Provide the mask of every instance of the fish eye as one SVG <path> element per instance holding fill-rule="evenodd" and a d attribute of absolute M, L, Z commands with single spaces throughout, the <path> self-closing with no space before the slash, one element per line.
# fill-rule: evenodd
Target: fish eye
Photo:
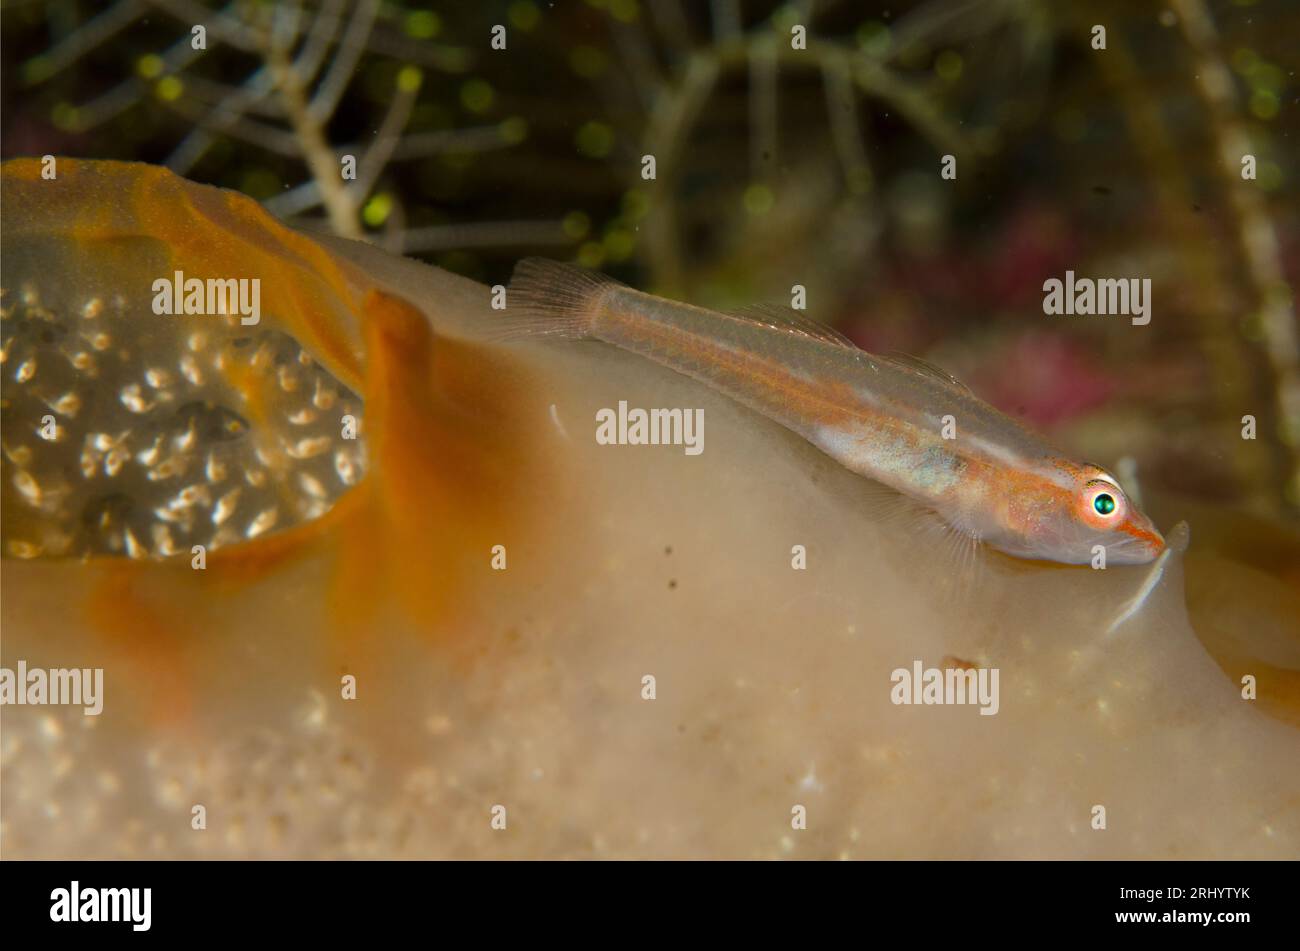
<path fill-rule="evenodd" d="M 1100 477 L 1089 481 L 1085 487 L 1083 498 L 1080 500 L 1085 509 L 1087 515 L 1108 522 L 1123 515 L 1124 499 L 1122 491 L 1116 483 L 1107 477 Z"/>

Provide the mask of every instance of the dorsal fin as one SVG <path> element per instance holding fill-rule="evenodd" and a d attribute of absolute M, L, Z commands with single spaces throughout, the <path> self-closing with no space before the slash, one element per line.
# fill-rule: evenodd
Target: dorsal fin
<path fill-rule="evenodd" d="M 909 369 L 953 387 L 963 392 L 970 393 L 969 388 L 950 373 L 943 369 L 918 357 L 896 351 L 891 351 L 878 357 L 878 359 Z"/>
<path fill-rule="evenodd" d="M 751 322 L 759 323 L 775 328 L 794 332 L 841 347 L 861 352 L 859 347 L 840 332 L 804 313 L 778 304 L 759 304 L 728 312 L 730 316 Z"/>

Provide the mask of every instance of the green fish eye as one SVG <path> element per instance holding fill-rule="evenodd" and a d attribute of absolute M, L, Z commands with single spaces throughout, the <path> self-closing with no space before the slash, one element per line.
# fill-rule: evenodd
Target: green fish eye
<path fill-rule="evenodd" d="M 1109 493 L 1100 493 L 1095 497 L 1093 505 L 1095 510 L 1103 516 L 1108 515 L 1115 511 L 1116 505 L 1114 498 Z"/>

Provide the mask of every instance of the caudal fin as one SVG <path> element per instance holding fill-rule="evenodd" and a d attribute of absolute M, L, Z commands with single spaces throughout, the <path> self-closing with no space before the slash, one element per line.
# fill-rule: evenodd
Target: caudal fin
<path fill-rule="evenodd" d="M 501 340 L 541 337 L 581 339 L 590 338 L 602 293 L 620 285 L 612 279 L 576 266 L 542 258 L 525 258 L 516 265 L 506 295 L 506 307 L 493 336 Z"/>

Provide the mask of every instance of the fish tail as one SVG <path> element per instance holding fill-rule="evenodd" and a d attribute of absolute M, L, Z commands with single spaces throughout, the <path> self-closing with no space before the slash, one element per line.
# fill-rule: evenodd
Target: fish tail
<path fill-rule="evenodd" d="M 506 296 L 504 314 L 493 336 L 500 340 L 542 337 L 557 337 L 563 339 L 585 339 L 595 337 L 594 329 L 602 301 L 607 292 L 622 285 L 610 278 L 579 267 L 543 258 L 525 258 L 516 265 Z"/>

